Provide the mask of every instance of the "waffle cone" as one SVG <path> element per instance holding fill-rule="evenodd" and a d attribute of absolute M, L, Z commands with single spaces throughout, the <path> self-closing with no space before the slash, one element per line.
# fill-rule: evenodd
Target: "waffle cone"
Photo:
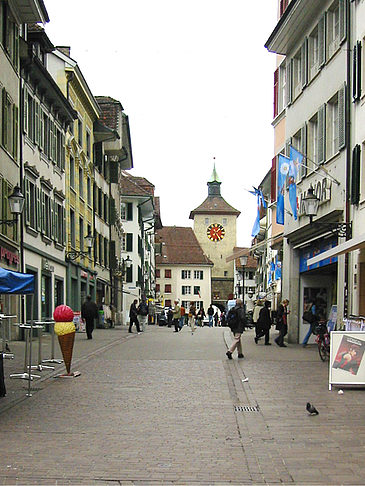
<path fill-rule="evenodd" d="M 73 348 L 75 336 L 75 331 L 70 333 L 58 336 L 58 338 L 63 357 L 66 368 L 68 374 L 70 374 L 71 362 L 72 358 Z"/>

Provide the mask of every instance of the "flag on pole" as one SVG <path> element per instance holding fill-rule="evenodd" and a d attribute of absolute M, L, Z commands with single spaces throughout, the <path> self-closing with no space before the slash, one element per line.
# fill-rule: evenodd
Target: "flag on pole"
<path fill-rule="evenodd" d="M 290 151 L 289 174 L 289 199 L 290 203 L 293 213 L 294 219 L 297 220 L 297 196 L 296 185 L 297 175 L 303 160 L 303 155 L 292 146 L 290 146 Z"/>
<path fill-rule="evenodd" d="M 289 159 L 285 156 L 283 154 L 279 154 L 278 161 L 279 162 L 278 166 L 277 189 L 277 201 L 276 220 L 277 224 L 284 225 L 284 197 L 285 183 L 289 170 Z"/>
<path fill-rule="evenodd" d="M 266 203 L 264 197 L 264 196 L 261 190 L 254 187 L 254 191 L 249 191 L 249 192 L 257 197 L 257 216 L 255 221 L 254 224 L 251 235 L 252 237 L 256 237 L 260 230 L 260 207 L 266 208 Z"/>
<path fill-rule="evenodd" d="M 276 256 L 275 269 L 275 280 L 280 280 L 281 278 L 281 270 L 282 264 L 280 260 L 279 262 L 278 256 Z"/>

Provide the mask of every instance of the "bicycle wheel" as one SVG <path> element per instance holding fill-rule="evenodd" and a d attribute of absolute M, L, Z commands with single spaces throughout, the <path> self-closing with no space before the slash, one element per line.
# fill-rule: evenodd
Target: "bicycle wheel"
<path fill-rule="evenodd" d="M 324 340 L 320 339 L 318 343 L 318 349 L 320 357 L 323 362 L 327 360 L 329 356 L 329 355 L 326 344 L 325 344 Z"/>

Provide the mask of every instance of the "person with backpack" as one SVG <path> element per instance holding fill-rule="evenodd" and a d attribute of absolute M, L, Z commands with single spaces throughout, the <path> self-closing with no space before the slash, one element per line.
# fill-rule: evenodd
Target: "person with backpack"
<path fill-rule="evenodd" d="M 240 299 L 236 299 L 236 305 L 228 311 L 226 321 L 227 319 L 227 324 L 230 328 L 233 334 L 233 342 L 230 348 L 226 353 L 227 358 L 232 360 L 232 354 L 237 347 L 238 358 L 244 358 L 242 351 L 241 337 L 247 323 L 245 314 L 243 306 L 243 301 Z"/>
<path fill-rule="evenodd" d="M 179 323 L 181 315 L 181 308 L 180 308 L 178 300 L 175 300 L 174 303 L 175 304 L 173 310 L 173 321 L 175 329 L 175 332 L 179 332 L 181 329 L 179 325 Z"/>
<path fill-rule="evenodd" d="M 266 300 L 260 312 L 259 317 L 257 323 L 258 331 L 254 340 L 257 345 L 259 339 L 264 336 L 265 338 L 265 345 L 269 346 L 271 343 L 269 342 L 270 338 L 270 329 L 272 324 L 272 320 L 270 311 L 271 303 L 270 301 Z"/>
<path fill-rule="evenodd" d="M 309 330 L 304 338 L 302 345 L 304 347 L 306 347 L 308 343 L 310 337 L 318 324 L 318 318 L 316 312 L 316 306 L 313 302 L 309 302 L 306 307 L 306 309 L 302 317 L 305 322 L 310 324 Z"/>
<path fill-rule="evenodd" d="M 148 316 L 149 310 L 147 301 L 145 296 L 143 296 L 139 306 L 138 309 L 139 322 L 141 325 L 141 329 L 143 333 L 146 329 L 147 324 L 148 320 Z"/>

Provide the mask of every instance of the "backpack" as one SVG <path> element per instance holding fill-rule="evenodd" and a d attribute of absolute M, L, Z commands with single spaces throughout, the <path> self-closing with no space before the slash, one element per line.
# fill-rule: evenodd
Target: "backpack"
<path fill-rule="evenodd" d="M 230 327 L 231 330 L 235 328 L 237 325 L 237 315 L 236 310 L 237 309 L 234 308 L 230 309 L 227 315 L 226 320 L 228 327 Z"/>
<path fill-rule="evenodd" d="M 138 311 L 141 316 L 147 316 L 148 314 L 148 305 L 144 302 L 142 302 L 139 307 Z"/>
<path fill-rule="evenodd" d="M 305 311 L 302 317 L 303 320 L 311 324 L 312 323 L 316 320 L 315 316 L 312 312 L 311 310 L 306 310 L 308 311 Z"/>

